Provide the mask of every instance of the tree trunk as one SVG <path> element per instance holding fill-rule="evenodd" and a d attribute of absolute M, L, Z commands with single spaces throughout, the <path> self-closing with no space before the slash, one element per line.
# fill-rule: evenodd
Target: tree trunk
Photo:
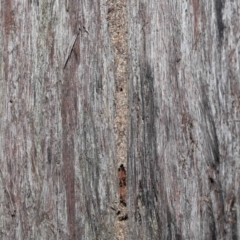
<path fill-rule="evenodd" d="M 177 239 L 230 239 L 235 240 L 240 239 L 240 149 L 239 143 L 240 127 L 240 63 L 240 4 L 238 0 L 194 0 L 190 1 L 126 0 L 91 1 L 63 0 L 1 0 L 0 5 L 1 16 L 0 49 L 0 130 L 0 239 L 61 239 L 65 240 L 84 239 Z"/>
<path fill-rule="evenodd" d="M 240 52 L 240 21 L 239 17 L 240 5 L 239 1 L 223 1 L 219 0 L 211 1 L 162 1 L 153 0 L 136 2 L 131 1 L 128 6 L 129 52 L 129 107 L 130 111 L 129 126 L 128 164 L 127 173 L 128 182 L 129 230 L 130 239 L 240 239 L 240 189 L 239 128 L 240 116 L 239 112 L 240 106 L 239 56 Z"/>

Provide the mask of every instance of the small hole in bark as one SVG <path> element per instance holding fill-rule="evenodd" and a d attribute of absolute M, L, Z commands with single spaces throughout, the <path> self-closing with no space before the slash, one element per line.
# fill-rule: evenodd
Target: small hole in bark
<path fill-rule="evenodd" d="M 210 177 L 209 178 L 209 179 L 212 184 L 215 183 L 214 179 Z"/>
<path fill-rule="evenodd" d="M 121 164 L 118 169 L 119 186 L 120 200 L 119 198 L 120 202 L 120 203 L 122 206 L 126 206 L 126 172 L 125 168 L 123 164 Z"/>
<path fill-rule="evenodd" d="M 120 91 L 123 91 L 122 87 L 121 89 L 120 87 Z"/>
<path fill-rule="evenodd" d="M 12 99 L 11 101 L 10 99 L 10 103 L 13 103 Z"/>
<path fill-rule="evenodd" d="M 119 217 L 119 221 L 123 221 L 128 219 L 128 215 L 127 214 L 121 217 Z"/>
<path fill-rule="evenodd" d="M 121 211 L 119 209 L 116 214 L 119 215 L 120 215 Z"/>
<path fill-rule="evenodd" d="M 15 217 L 16 215 L 16 210 L 14 210 L 11 214 L 12 217 Z"/>
<path fill-rule="evenodd" d="M 120 200 L 120 203 L 124 206 L 126 207 L 127 203 L 126 205 L 126 201 L 122 200 Z"/>

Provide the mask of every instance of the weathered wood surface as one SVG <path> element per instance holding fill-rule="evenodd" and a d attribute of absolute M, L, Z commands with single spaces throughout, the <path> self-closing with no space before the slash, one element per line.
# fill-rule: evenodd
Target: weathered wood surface
<path fill-rule="evenodd" d="M 0 239 L 111 239 L 116 232 L 114 224 L 117 213 L 110 208 L 119 201 L 117 180 L 118 176 L 118 166 L 116 160 L 114 125 L 114 96 L 115 92 L 114 61 L 114 56 L 108 29 L 107 15 L 108 7 L 105 1 L 82 1 L 56 0 L 10 1 L 6 0 L 0 2 L 1 15 L 1 35 L 0 60 L 1 121 L 0 164 L 1 174 L 0 183 L 1 187 L 0 200 Z"/>
<path fill-rule="evenodd" d="M 129 103 L 130 115 L 129 124 L 130 128 L 129 137 L 127 174 L 129 217 L 129 239 L 240 239 L 240 153 L 239 149 L 240 123 L 240 73 L 239 69 L 240 41 L 240 4 L 239 0 L 183 1 L 174 0 L 166 1 L 151 0 L 145 1 L 133 1 L 128 1 L 129 63 Z"/>
<path fill-rule="evenodd" d="M 150 0 L 108 1 L 32 0 L 27 1 L 1 0 L 0 5 L 0 94 L 1 98 L 0 105 L 0 239 L 173 239 L 240 239 L 240 153 L 239 149 L 240 99 L 239 61 L 240 47 L 240 4 L 239 0 L 165 1 Z M 125 169 L 127 174 L 127 193 L 125 186 Z"/>

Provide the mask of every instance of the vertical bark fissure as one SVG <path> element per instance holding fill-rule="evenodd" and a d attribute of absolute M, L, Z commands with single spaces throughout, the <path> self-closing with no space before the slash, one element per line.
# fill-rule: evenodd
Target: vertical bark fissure
<path fill-rule="evenodd" d="M 116 239 L 127 239 L 126 226 L 126 220 L 128 219 L 126 197 L 126 174 L 127 152 L 127 122 L 128 114 L 127 81 L 127 33 L 126 10 L 126 1 L 122 0 L 116 1 L 110 0 L 107 2 L 108 6 L 108 15 L 107 17 L 109 25 L 109 29 L 112 43 L 114 49 L 115 71 L 115 97 L 114 101 L 115 105 L 114 130 L 115 131 L 116 153 L 118 168 L 119 192 L 119 197 L 118 208 L 116 214 Z"/>
<path fill-rule="evenodd" d="M 62 127 L 63 131 L 62 140 L 63 147 L 62 152 L 63 169 L 62 169 L 64 178 L 66 195 L 67 215 L 67 219 L 68 231 L 69 239 L 76 240 L 76 208 L 75 185 L 75 173 L 74 138 L 74 134 L 76 126 L 77 107 L 75 102 L 77 97 L 76 84 L 78 80 L 77 70 L 79 63 L 79 44 L 75 44 L 80 40 L 78 38 L 80 34 L 79 32 L 77 18 L 78 20 L 78 12 L 76 7 L 70 6 L 69 12 L 71 17 L 69 26 L 73 29 L 72 32 L 74 36 L 75 34 L 75 39 L 71 47 L 69 55 L 64 65 L 63 74 L 62 97 L 61 115 L 62 117 Z"/>
<path fill-rule="evenodd" d="M 239 79 L 240 45 L 240 34 L 239 1 L 211 0 L 170 1 L 144 0 L 139 1 L 113 0 L 101 1 L 35 0 L 27 1 L 1 0 L 0 5 L 1 19 L 0 44 L 0 114 L 1 118 L 0 157 L 0 239 L 111 239 L 115 240 L 128 239 L 240 239 L 240 163 L 239 159 L 240 109 L 240 83 Z"/>

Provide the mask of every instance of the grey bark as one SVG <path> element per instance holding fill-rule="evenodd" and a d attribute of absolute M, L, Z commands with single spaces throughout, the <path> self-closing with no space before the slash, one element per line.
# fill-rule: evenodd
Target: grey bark
<path fill-rule="evenodd" d="M 239 109 L 240 105 L 239 54 L 240 21 L 239 17 L 240 1 L 173 1 L 158 1 L 153 0 L 136 2 L 131 0 L 128 4 L 129 48 L 129 101 L 130 105 L 129 134 L 128 178 L 129 208 L 129 233 L 130 239 L 240 239 L 240 210 L 239 206 L 240 196 L 239 182 L 240 178 L 239 141 Z"/>
<path fill-rule="evenodd" d="M 114 233 L 114 225 L 115 213 L 110 207 L 118 200 L 117 167 L 115 151 L 113 123 L 114 117 L 114 57 L 108 32 L 108 25 L 106 17 L 108 9 L 104 1 L 98 1 L 94 3 L 89 1 L 15 1 L 1 1 L 1 48 L 1 136 L 0 151 L 1 155 L 0 234 L 0 239 L 111 239 Z"/>
<path fill-rule="evenodd" d="M 239 158 L 240 110 L 240 57 L 240 0 L 164 1 L 151 0 L 109 1 L 30 0 L 32 1 L 2 0 L 0 4 L 0 120 L 0 239 L 193 239 L 240 239 L 240 162 Z"/>

